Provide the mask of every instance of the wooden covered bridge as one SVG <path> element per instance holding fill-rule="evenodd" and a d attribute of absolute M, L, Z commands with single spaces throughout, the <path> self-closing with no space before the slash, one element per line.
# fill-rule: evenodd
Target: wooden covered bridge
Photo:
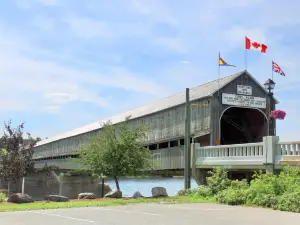
<path fill-rule="evenodd" d="M 267 151 L 263 141 L 263 137 L 276 135 L 276 126 L 275 121 L 269 119 L 268 115 L 278 102 L 248 71 L 242 71 L 190 89 L 190 102 L 197 105 L 191 107 L 191 136 L 190 143 L 200 143 L 200 147 L 196 144 L 191 145 L 198 146 L 195 157 L 199 167 L 212 167 L 218 165 L 230 166 L 239 165 L 246 169 L 248 163 L 251 168 L 263 165 L 263 160 Z M 144 144 L 149 150 L 154 153 L 152 170 L 147 172 L 164 173 L 182 173 L 184 166 L 184 144 L 185 116 L 185 91 L 124 113 L 108 118 L 115 124 L 122 122 L 127 116 L 131 116 L 129 123 L 133 126 L 139 123 L 151 125 Z M 90 136 L 99 135 L 102 131 L 102 124 L 108 120 L 101 120 L 48 139 L 38 142 L 35 148 L 34 157 L 36 161 L 36 167 L 41 167 L 46 163 L 56 165 L 63 169 L 72 169 L 78 166 L 69 159 L 78 157 L 78 151 L 81 146 L 87 143 Z M 277 139 L 275 151 L 282 155 L 298 153 L 298 143 L 280 143 Z"/>

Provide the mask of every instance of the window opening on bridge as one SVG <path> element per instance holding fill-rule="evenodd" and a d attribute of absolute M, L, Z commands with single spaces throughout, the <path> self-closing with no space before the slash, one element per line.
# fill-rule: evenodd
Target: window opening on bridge
<path fill-rule="evenodd" d="M 174 140 L 170 142 L 170 147 L 174 147 L 178 146 L 178 140 Z"/>
<path fill-rule="evenodd" d="M 157 148 L 157 144 L 151 144 L 153 145 L 149 145 L 149 150 L 156 150 Z"/>
<path fill-rule="evenodd" d="M 159 144 L 159 149 L 166 148 L 168 148 L 168 142 L 164 142 Z"/>
<path fill-rule="evenodd" d="M 181 146 L 184 145 L 184 139 L 180 139 L 180 144 Z"/>

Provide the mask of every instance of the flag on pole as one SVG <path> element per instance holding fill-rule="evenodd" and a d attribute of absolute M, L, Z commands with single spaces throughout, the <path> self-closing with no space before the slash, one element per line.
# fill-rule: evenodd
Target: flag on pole
<path fill-rule="evenodd" d="M 228 66 L 237 67 L 235 65 L 229 64 L 223 60 L 220 56 L 219 54 L 219 66 Z"/>
<path fill-rule="evenodd" d="M 267 49 L 267 46 L 265 44 L 259 43 L 255 41 L 251 40 L 247 37 L 245 37 L 246 41 L 245 39 L 245 46 L 247 50 L 255 50 L 259 51 L 263 53 L 266 53 Z"/>
<path fill-rule="evenodd" d="M 272 62 L 272 69 L 274 72 L 279 74 L 283 76 L 286 76 L 284 72 L 282 70 L 278 65 L 278 64 L 273 61 Z"/>

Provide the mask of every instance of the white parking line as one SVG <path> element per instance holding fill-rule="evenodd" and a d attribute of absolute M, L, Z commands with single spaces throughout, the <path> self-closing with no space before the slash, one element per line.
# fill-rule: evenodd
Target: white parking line
<path fill-rule="evenodd" d="M 95 223 L 95 221 L 83 219 L 72 217 L 64 216 L 56 214 L 47 213 L 37 212 L 30 212 L 32 213 L 44 215 L 58 217 L 67 219 L 80 221 L 92 223 Z"/>
<path fill-rule="evenodd" d="M 208 211 L 218 211 L 229 210 L 233 210 L 239 208 L 243 208 L 241 207 L 237 207 L 239 206 L 234 207 L 218 208 L 202 208 L 194 207 L 196 208 L 192 207 L 185 207 L 179 206 L 169 205 L 166 207 L 176 209 L 196 210 L 201 211 L 199 210 Z M 157 207 L 157 205 L 149 205 L 147 206 L 153 207 Z"/>
<path fill-rule="evenodd" d="M 127 213 L 140 214 L 154 216 L 163 216 L 160 214 L 150 213 L 142 212 L 132 211 L 126 210 L 112 209 L 98 208 L 94 208 L 94 209 L 106 211 L 110 211 L 123 212 Z"/>

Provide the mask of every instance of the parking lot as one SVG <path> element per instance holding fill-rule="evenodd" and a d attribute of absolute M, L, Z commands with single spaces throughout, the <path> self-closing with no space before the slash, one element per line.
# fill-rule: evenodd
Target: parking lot
<path fill-rule="evenodd" d="M 300 214 L 276 211 L 265 209 L 237 207 L 233 207 L 224 205 L 210 204 L 137 204 L 115 207 L 99 207 L 77 208 L 33 211 L 11 212 L 6 212 L 0 213 L 0 224 L 11 225 L 65 225 L 69 224 L 76 225 L 90 224 L 113 225 L 185 225 L 183 224 L 192 225 L 252 225 L 300 225 Z"/>

